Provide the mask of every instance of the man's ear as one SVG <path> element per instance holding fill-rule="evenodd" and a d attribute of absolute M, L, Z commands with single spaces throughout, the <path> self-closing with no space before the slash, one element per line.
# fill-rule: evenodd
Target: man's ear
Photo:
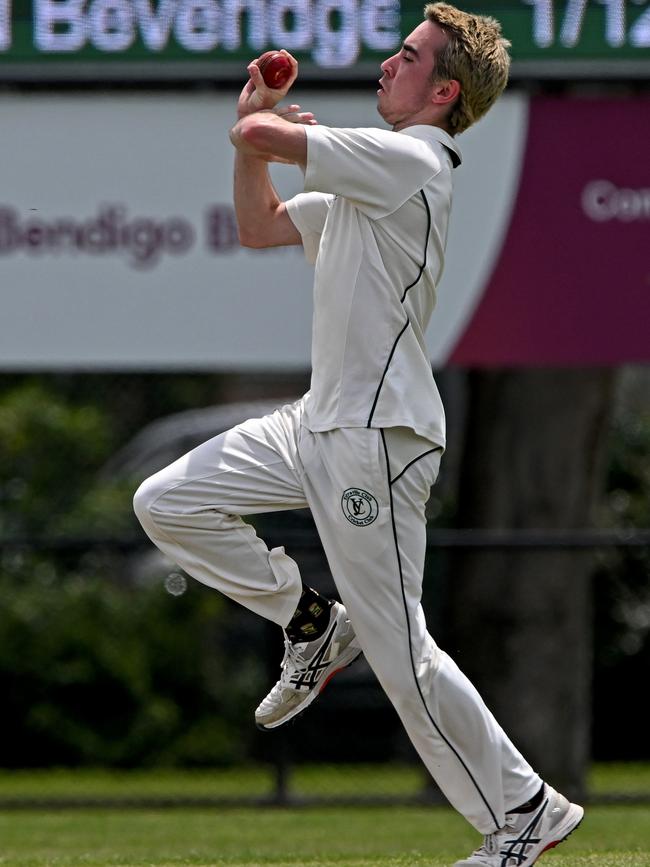
<path fill-rule="evenodd" d="M 456 101 L 460 95 L 461 89 L 460 81 L 454 80 L 443 80 L 434 82 L 432 98 L 432 102 L 437 105 L 447 105 Z"/>

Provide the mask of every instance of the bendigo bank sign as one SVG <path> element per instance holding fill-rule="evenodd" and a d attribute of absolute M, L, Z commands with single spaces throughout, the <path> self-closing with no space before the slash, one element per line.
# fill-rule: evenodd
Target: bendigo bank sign
<path fill-rule="evenodd" d="M 101 205 L 94 216 L 86 217 L 55 216 L 43 217 L 31 212 L 27 215 L 20 213 L 18 209 L 0 204 L 0 257 L 7 257 L 20 253 L 30 256 L 117 256 L 132 268 L 154 268 L 167 255 L 178 257 L 188 255 L 199 241 L 209 253 L 218 254 L 231 252 L 239 247 L 234 208 L 229 204 L 208 205 L 201 227 L 197 226 L 185 216 L 158 217 L 130 215 L 125 204 Z"/>

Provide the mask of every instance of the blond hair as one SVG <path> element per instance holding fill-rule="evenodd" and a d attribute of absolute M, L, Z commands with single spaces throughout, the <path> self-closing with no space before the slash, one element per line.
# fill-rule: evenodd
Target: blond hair
<path fill-rule="evenodd" d="M 434 80 L 457 80 L 461 86 L 461 92 L 447 119 L 450 133 L 455 135 L 464 131 L 484 115 L 503 91 L 507 83 L 510 64 L 510 57 L 507 50 L 511 43 L 502 36 L 501 25 L 497 20 L 491 17 L 467 13 L 443 2 L 427 3 L 424 9 L 424 17 L 440 27 L 448 37 L 448 44 L 435 56 Z"/>

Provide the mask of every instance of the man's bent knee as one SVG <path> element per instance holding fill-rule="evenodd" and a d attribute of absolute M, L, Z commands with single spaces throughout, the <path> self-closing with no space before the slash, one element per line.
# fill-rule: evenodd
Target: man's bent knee
<path fill-rule="evenodd" d="M 157 511 L 156 506 L 159 502 L 164 492 L 157 482 L 155 475 L 143 481 L 135 493 L 133 500 L 133 508 L 137 517 L 144 529 L 148 532 L 156 526 L 155 513 Z"/>
<path fill-rule="evenodd" d="M 176 530 L 190 525 L 209 524 L 211 529 L 220 528 L 229 529 L 232 524 L 238 525 L 241 519 L 215 503 L 204 505 L 201 499 L 193 500 L 182 493 L 183 487 L 170 482 L 162 471 L 147 479 L 142 483 L 134 495 L 133 504 L 134 511 L 146 532 L 150 535 L 158 530 L 173 535 Z"/>

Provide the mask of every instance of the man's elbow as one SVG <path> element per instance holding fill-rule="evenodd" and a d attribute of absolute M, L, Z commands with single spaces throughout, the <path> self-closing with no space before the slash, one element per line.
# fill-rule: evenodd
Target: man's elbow
<path fill-rule="evenodd" d="M 259 231 L 238 227 L 238 237 L 240 245 L 246 248 L 259 249 L 271 246 Z"/>
<path fill-rule="evenodd" d="M 274 246 L 273 235 L 273 214 L 272 210 L 266 210 L 261 207 L 258 213 L 245 215 L 237 222 L 237 229 L 239 242 L 242 247 L 258 249 Z"/>
<path fill-rule="evenodd" d="M 261 154 L 270 153 L 270 140 L 268 123 L 263 119 L 255 115 L 251 115 L 244 119 L 240 132 L 241 138 L 249 148 Z"/>

